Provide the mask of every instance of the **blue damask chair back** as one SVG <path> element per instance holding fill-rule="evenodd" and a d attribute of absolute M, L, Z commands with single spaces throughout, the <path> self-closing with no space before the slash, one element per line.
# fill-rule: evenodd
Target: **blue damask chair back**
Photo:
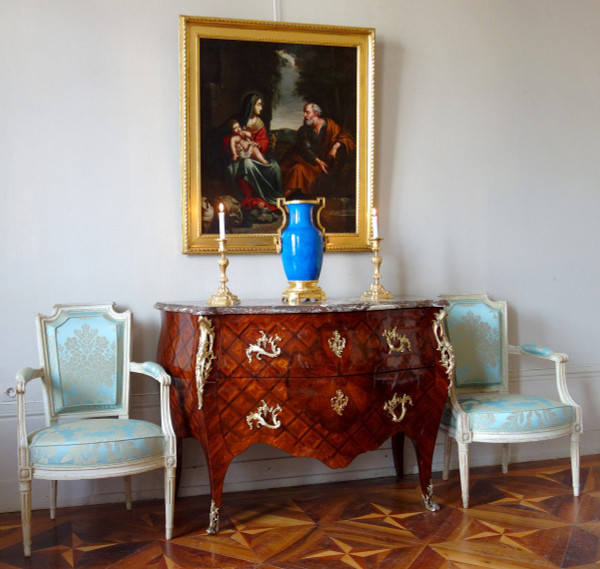
<path fill-rule="evenodd" d="M 40 346 L 46 380 L 49 384 L 48 421 L 53 425 L 59 417 L 76 416 L 118 416 L 125 419 L 129 412 L 129 334 L 131 313 L 116 313 L 111 305 L 80 308 L 62 307 L 52 316 L 38 316 L 38 326 Z"/>
<path fill-rule="evenodd" d="M 448 308 L 447 325 L 448 336 L 454 350 L 456 360 L 455 377 L 455 386 L 458 391 L 507 391 L 508 385 L 506 312 L 506 302 L 502 301 L 493 302 L 488 297 L 455 296 Z"/>

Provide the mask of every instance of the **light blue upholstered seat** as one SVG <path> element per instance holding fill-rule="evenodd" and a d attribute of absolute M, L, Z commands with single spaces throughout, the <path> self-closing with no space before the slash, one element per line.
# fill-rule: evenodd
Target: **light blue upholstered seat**
<path fill-rule="evenodd" d="M 572 406 L 553 400 L 542 397 L 505 394 L 476 394 L 471 396 L 460 399 L 460 405 L 468 416 L 470 429 L 472 430 L 511 434 L 523 433 L 573 424 L 575 412 Z M 452 407 L 448 404 L 444 411 L 443 422 L 451 427 L 456 428 L 456 417 L 452 412 Z"/>
<path fill-rule="evenodd" d="M 570 435 L 573 488 L 574 496 L 579 495 L 579 437 L 582 430 L 581 409 L 569 395 L 566 384 L 565 367 L 568 356 L 545 347 L 535 345 L 509 346 L 507 338 L 506 301 L 492 301 L 484 294 L 470 295 L 440 295 L 448 301 L 446 324 L 447 334 L 455 355 L 455 372 L 440 427 L 445 436 L 444 479 L 448 478 L 452 438 L 458 443 L 462 499 L 464 508 L 468 507 L 469 496 L 468 475 L 468 445 L 472 442 L 495 442 L 503 444 L 502 470 L 506 474 L 508 466 L 508 443 L 544 440 Z M 554 362 L 555 368 L 557 399 L 534 395 L 513 394 L 508 391 L 508 354 L 530 356 Z"/>
<path fill-rule="evenodd" d="M 121 464 L 125 465 L 138 460 L 164 456 L 166 443 L 165 437 L 160 426 L 146 421 L 117 419 L 88 419 L 90 420 L 75 421 L 42 429 L 29 435 L 28 440 L 29 444 L 30 460 L 33 464 L 48 466 L 55 468 L 96 467 Z"/>
<path fill-rule="evenodd" d="M 124 476 L 127 508 L 131 509 L 131 475 L 159 468 L 165 469 L 165 530 L 167 540 L 172 537 L 176 457 L 176 441 L 169 410 L 169 392 L 170 378 L 158 364 L 147 362 L 141 364 L 130 362 L 130 346 L 131 312 L 114 312 L 114 304 L 92 305 L 57 305 L 52 316 L 37 316 L 38 335 L 42 365 L 41 369 L 23 368 L 16 377 L 18 445 L 18 469 L 20 486 L 24 552 L 27 557 L 31 555 L 31 478 L 51 479 L 51 518 L 56 516 L 56 480 Z M 153 377 L 159 383 L 161 425 L 129 418 L 129 399 L 130 371 Z M 35 378 L 41 378 L 45 393 L 46 427 L 29 434 L 26 427 L 25 393 L 27 384 Z"/>

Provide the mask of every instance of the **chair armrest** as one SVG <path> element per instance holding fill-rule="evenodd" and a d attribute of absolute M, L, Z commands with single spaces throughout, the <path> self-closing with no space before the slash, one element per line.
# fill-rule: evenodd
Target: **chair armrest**
<path fill-rule="evenodd" d="M 26 384 L 35 378 L 44 378 L 44 373 L 43 369 L 34 369 L 30 367 L 25 367 L 17 372 L 15 380 L 17 415 L 17 431 L 18 453 L 18 460 L 19 468 L 28 468 L 29 464 L 28 457 L 28 451 L 25 398 Z"/>
<path fill-rule="evenodd" d="M 554 352 L 551 348 L 529 344 L 518 346 L 508 346 L 509 354 L 530 356 L 555 362 L 555 371 L 556 385 L 560 400 L 562 402 L 579 408 L 579 405 L 573 400 L 568 391 L 566 379 L 566 362 L 570 359 L 566 353 Z"/>
<path fill-rule="evenodd" d="M 162 385 L 171 386 L 171 377 L 166 372 L 163 367 L 154 362 L 148 361 L 142 363 L 130 362 L 130 367 L 131 371 L 149 376 L 157 380 Z"/>
<path fill-rule="evenodd" d="M 176 451 L 175 447 L 176 443 L 175 435 L 172 423 L 170 411 L 170 398 L 169 389 L 171 385 L 171 378 L 166 372 L 162 366 L 154 362 L 147 361 L 142 363 L 130 362 L 130 371 L 140 373 L 151 377 L 158 381 L 160 385 L 160 404 L 161 426 L 164 432 L 169 438 L 170 449 L 169 453 L 174 455 Z"/>
<path fill-rule="evenodd" d="M 527 355 L 560 363 L 566 363 L 569 358 L 567 354 L 558 352 L 554 352 L 551 348 L 532 344 L 525 344 L 518 346 L 509 346 L 509 353 L 516 355 Z"/>
<path fill-rule="evenodd" d="M 18 416 L 19 414 L 19 407 L 23 405 L 23 419 L 25 414 L 24 407 L 25 402 L 24 399 L 27 383 L 34 379 L 44 377 L 44 372 L 43 368 L 36 369 L 29 367 L 25 367 L 18 371 L 15 378 L 15 385 L 17 404 Z"/>
<path fill-rule="evenodd" d="M 43 369 L 34 369 L 30 367 L 25 367 L 18 371 L 15 378 L 16 382 L 16 389 L 17 393 L 24 393 L 26 384 L 30 381 L 36 378 L 43 378 L 44 376 Z"/>

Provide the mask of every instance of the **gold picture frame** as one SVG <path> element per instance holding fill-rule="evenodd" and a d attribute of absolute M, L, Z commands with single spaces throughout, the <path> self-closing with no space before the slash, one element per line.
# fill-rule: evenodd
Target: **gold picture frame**
<path fill-rule="evenodd" d="M 368 251 L 374 190 L 374 65 L 375 29 L 180 16 L 180 37 L 182 251 L 186 254 L 217 253 L 219 232 L 217 206 L 225 208 L 228 253 L 275 253 L 274 237 L 281 224 L 280 211 L 275 207 L 276 197 L 299 199 L 323 196 L 326 201 L 321 220 L 326 229 L 326 251 Z"/>

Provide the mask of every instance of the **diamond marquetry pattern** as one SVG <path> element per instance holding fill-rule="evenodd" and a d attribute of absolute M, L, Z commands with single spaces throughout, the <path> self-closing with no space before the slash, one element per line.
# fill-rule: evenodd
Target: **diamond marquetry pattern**
<path fill-rule="evenodd" d="M 256 442 L 268 443 L 299 456 L 312 456 L 333 467 L 345 466 L 356 456 L 366 450 L 377 448 L 377 433 L 381 432 L 385 418 L 375 409 L 371 408 L 345 431 L 339 432 L 331 432 L 324 427 L 317 417 L 305 412 L 305 408 L 295 404 L 294 399 L 289 397 L 283 381 L 267 380 L 250 383 L 246 381 L 231 379 L 224 388 L 218 388 L 219 398 L 219 415 L 227 446 L 233 449 Z M 263 428 L 250 430 L 246 422 L 247 415 L 255 411 L 262 399 L 271 407 L 281 406 L 282 410 L 278 416 L 283 426 L 274 430 Z M 382 437 L 380 443 L 386 439 L 388 435 Z M 335 415 L 334 411 L 330 408 L 330 414 Z"/>
<path fill-rule="evenodd" d="M 405 372 L 411 376 L 393 386 L 394 378 L 376 380 L 360 376 L 338 379 L 291 378 L 287 380 L 265 379 L 258 381 L 232 378 L 217 387 L 220 424 L 227 446 L 233 454 L 253 443 L 261 442 L 270 444 L 297 456 L 308 456 L 316 458 L 332 468 L 345 466 L 361 453 L 378 448 L 389 437 L 400 430 L 405 430 L 411 435 L 421 433 L 429 402 L 428 393 L 434 381 L 431 370 L 420 370 L 416 372 Z M 277 429 L 259 428 L 250 429 L 246 421 L 247 416 L 256 411 L 263 399 L 270 408 L 281 407 L 278 418 L 282 425 Z M 413 405 L 408 409 L 406 423 L 394 423 L 390 415 L 383 409 L 385 401 L 391 399 L 395 391 L 400 396 L 406 393 L 413 399 Z M 330 402 L 338 389 L 349 396 L 349 403 L 341 417 L 336 413 Z"/>
<path fill-rule="evenodd" d="M 175 377 L 193 379 L 195 375 L 195 361 L 198 344 L 198 316 L 192 314 L 168 312 L 162 311 L 162 325 L 157 354 L 157 361 L 167 369 L 169 374 Z"/>
<path fill-rule="evenodd" d="M 244 326 L 240 326 L 239 319 L 225 317 L 221 319 L 219 372 L 225 377 L 271 377 L 304 376 L 316 374 L 329 376 L 337 374 L 338 363 L 329 350 L 325 351 L 322 345 L 320 329 L 323 318 L 302 319 L 295 315 L 278 315 L 278 317 L 269 316 L 257 317 L 243 322 Z M 278 346 L 282 353 L 276 357 L 258 356 L 254 353 L 251 363 L 246 354 L 248 347 L 257 343 L 262 331 L 269 337 L 279 336 Z"/>
<path fill-rule="evenodd" d="M 435 365 L 437 355 L 431 329 L 432 321 L 431 313 L 423 310 L 362 313 L 358 319 L 355 313 L 312 314 L 308 319 L 305 314 L 267 315 L 257 315 L 249 319 L 242 319 L 234 315 L 224 316 L 220 320 L 219 374 L 226 377 L 326 377 L 390 371 Z M 274 357 L 252 355 L 252 360 L 248 360 L 247 349 L 256 344 L 263 333 L 270 338 L 278 337 L 277 345 L 282 353 Z M 395 329 L 410 340 L 413 349 L 404 353 L 390 353 L 383 331 Z M 335 355 L 329 345 L 329 340 L 336 331 L 346 340 L 346 346 L 340 358 Z"/>

